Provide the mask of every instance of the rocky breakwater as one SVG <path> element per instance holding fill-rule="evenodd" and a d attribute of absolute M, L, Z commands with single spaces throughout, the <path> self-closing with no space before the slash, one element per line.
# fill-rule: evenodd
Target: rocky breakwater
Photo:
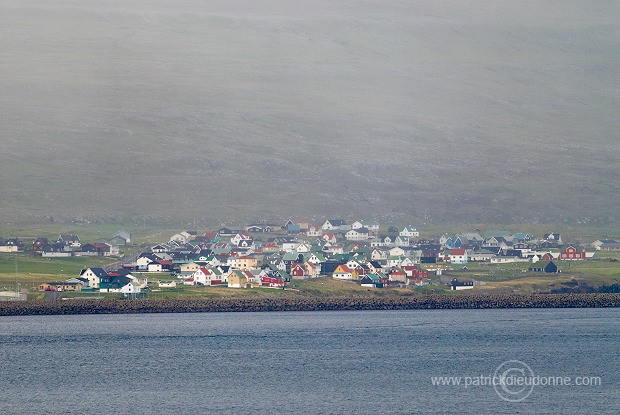
<path fill-rule="evenodd" d="M 91 314 L 169 313 L 206 312 L 247 312 L 292 311 L 361 310 L 449 309 L 527 308 L 573 308 L 620 307 L 620 294 L 541 294 L 529 295 L 503 294 L 501 295 L 428 295 L 377 297 L 334 297 L 250 298 L 230 298 L 212 299 L 194 298 L 161 300 L 151 299 L 147 300 L 77 299 L 66 301 L 12 301 L 0 302 L 0 316 Z"/>

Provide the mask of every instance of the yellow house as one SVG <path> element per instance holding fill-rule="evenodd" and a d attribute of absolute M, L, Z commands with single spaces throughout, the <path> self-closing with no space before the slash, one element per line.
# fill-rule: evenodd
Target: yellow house
<path fill-rule="evenodd" d="M 193 273 L 197 271 L 202 267 L 194 262 L 189 262 L 191 263 L 181 264 L 180 267 L 180 272 L 183 273 Z"/>
<path fill-rule="evenodd" d="M 334 271 L 332 275 L 333 279 L 338 279 L 351 280 L 355 278 L 353 275 L 353 272 L 347 265 L 343 264 L 337 267 Z"/>
<path fill-rule="evenodd" d="M 228 280 L 228 287 L 231 288 L 244 288 L 247 286 L 248 280 L 245 276 L 239 274 L 242 274 L 238 272 L 234 272 L 229 275 Z"/>
<path fill-rule="evenodd" d="M 258 268 L 258 262 L 257 258 L 249 256 L 243 256 L 239 257 L 230 257 L 228 260 L 228 264 L 232 267 L 236 269 L 243 270 L 252 270 Z"/>

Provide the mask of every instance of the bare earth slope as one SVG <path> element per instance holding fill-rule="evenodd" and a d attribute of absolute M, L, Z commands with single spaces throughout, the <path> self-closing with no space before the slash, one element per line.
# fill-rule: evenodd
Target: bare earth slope
<path fill-rule="evenodd" d="M 120 1 L 4 0 L 0 5 L 0 209 L 7 218 L 31 218 L 215 217 L 221 219 L 323 215 L 405 215 L 430 220 L 512 221 L 571 220 L 602 222 L 618 220 L 620 153 L 620 7 L 616 1 L 551 2 L 525 1 L 300 1 Z"/>

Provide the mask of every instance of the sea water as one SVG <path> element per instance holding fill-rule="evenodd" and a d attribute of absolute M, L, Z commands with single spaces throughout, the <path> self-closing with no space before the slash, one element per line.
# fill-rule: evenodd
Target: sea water
<path fill-rule="evenodd" d="M 620 309 L 530 309 L 526 310 L 434 310 L 163 314 L 0 317 L 0 414 L 205 414 L 209 413 L 246 414 L 301 413 L 324 414 L 620 414 Z M 539 383 L 504 386 L 487 382 L 498 374 L 538 376 Z"/>

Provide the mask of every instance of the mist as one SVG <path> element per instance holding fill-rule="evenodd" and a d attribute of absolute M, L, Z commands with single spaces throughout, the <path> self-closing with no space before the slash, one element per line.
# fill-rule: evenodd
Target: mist
<path fill-rule="evenodd" d="M 617 223 L 619 210 L 620 132 L 620 4 L 614 1 L 549 2 L 527 1 L 249 1 L 64 1 L 4 0 L 0 6 L 0 143 L 0 209 L 7 220 L 112 220 L 136 218 L 243 220 L 332 216 L 374 218 L 410 217 L 420 221 L 520 222 L 562 221 L 580 223 Z"/>

